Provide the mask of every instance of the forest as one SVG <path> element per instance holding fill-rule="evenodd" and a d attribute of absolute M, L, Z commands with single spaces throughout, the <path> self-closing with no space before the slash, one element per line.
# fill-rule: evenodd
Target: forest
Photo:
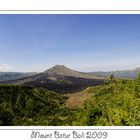
<path fill-rule="evenodd" d="M 112 75 L 105 79 L 104 84 L 97 86 L 89 87 L 84 91 L 91 95 L 90 98 L 87 98 L 82 106 L 78 108 L 70 108 L 65 105 L 68 98 L 67 96 L 42 88 L 31 87 L 23 85 L 0 85 L 0 125 L 3 126 L 33 126 L 31 125 L 38 126 L 140 126 L 140 75 L 135 79 L 123 79 L 117 78 Z"/>

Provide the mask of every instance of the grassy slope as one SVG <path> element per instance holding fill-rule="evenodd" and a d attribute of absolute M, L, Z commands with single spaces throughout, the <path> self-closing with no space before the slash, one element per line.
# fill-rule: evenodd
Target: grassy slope
<path fill-rule="evenodd" d="M 68 108 L 75 109 L 83 107 L 85 101 L 91 97 L 91 93 L 87 92 L 87 90 L 83 90 L 83 91 L 71 94 L 65 94 L 66 97 L 70 97 L 66 100 L 66 105 Z"/>

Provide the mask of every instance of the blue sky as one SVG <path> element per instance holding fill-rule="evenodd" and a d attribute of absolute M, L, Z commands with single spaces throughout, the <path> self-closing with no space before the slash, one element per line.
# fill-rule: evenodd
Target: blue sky
<path fill-rule="evenodd" d="M 0 71 L 17 71 L 26 72 L 35 71 L 40 72 L 45 70 L 54 65 L 59 64 L 65 65 L 71 68 L 82 71 L 107 71 L 116 70 L 133 69 L 140 66 L 140 15 L 94 15 L 89 15 L 0 15 Z"/>

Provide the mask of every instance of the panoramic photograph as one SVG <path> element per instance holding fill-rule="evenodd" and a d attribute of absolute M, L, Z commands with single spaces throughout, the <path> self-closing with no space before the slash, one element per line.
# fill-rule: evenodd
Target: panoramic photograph
<path fill-rule="evenodd" d="M 0 14 L 0 126 L 140 126 L 140 42 L 140 15 L 136 14 L 52 14 Z"/>

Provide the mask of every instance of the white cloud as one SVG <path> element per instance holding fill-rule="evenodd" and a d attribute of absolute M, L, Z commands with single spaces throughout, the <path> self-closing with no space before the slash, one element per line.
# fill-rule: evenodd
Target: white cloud
<path fill-rule="evenodd" d="M 0 71 L 8 71 L 12 70 L 12 67 L 10 65 L 6 64 L 0 64 Z"/>

